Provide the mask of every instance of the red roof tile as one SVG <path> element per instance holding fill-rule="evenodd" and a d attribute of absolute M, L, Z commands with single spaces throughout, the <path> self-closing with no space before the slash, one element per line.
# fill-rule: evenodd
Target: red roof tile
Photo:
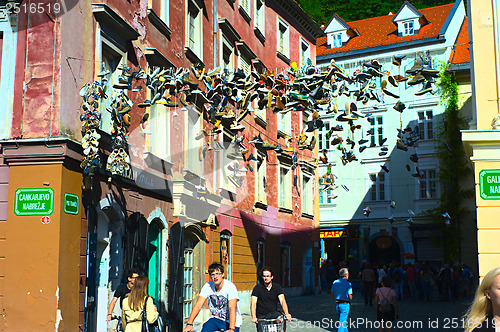
<path fill-rule="evenodd" d="M 470 62 L 469 45 L 468 24 L 468 20 L 466 17 L 459 33 L 453 50 L 450 56 L 449 62 L 452 64 L 468 63 Z"/>
<path fill-rule="evenodd" d="M 352 38 L 344 46 L 337 48 L 327 48 L 327 37 L 321 37 L 317 39 L 317 56 L 332 54 L 378 46 L 394 44 L 438 36 L 439 33 L 453 5 L 454 4 L 448 4 L 419 10 L 425 17 L 429 23 L 422 27 L 417 35 L 398 37 L 397 32 L 397 26 L 391 20 L 394 18 L 395 14 L 388 15 L 356 21 L 347 22 L 352 29 L 358 31 L 360 35 Z"/>

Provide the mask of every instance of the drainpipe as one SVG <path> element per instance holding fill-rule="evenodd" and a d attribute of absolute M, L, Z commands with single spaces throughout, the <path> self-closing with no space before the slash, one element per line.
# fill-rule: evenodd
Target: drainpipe
<path fill-rule="evenodd" d="M 215 69 L 217 65 L 217 1 L 219 0 L 213 0 L 213 69 Z M 217 154 L 213 149 L 212 153 L 213 157 L 213 180 L 214 192 L 215 192 L 217 185 Z M 217 138 L 217 136 L 214 136 L 213 140 L 215 141 Z"/>
<path fill-rule="evenodd" d="M 497 96 L 497 101 L 498 113 L 500 113 L 500 57 L 500 53 L 499 55 L 500 49 L 500 21 L 499 23 L 500 17 L 498 16 L 500 13 L 500 5 L 498 1 L 493 1 L 493 12 L 494 40 L 494 44 L 496 63 L 496 74 Z"/>

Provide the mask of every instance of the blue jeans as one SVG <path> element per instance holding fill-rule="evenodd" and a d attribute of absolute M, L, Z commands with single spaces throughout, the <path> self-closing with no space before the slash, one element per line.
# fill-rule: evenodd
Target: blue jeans
<path fill-rule="evenodd" d="M 229 323 L 225 321 L 215 318 L 211 318 L 208 320 L 203 324 L 201 332 L 217 332 L 222 330 L 226 331 L 229 327 Z M 240 328 L 239 327 L 235 327 L 234 332 L 239 332 Z"/>
<path fill-rule="evenodd" d="M 397 295 L 399 299 L 404 299 L 403 282 L 401 281 L 399 282 L 395 282 L 395 289 L 396 295 Z"/>
<path fill-rule="evenodd" d="M 348 316 L 350 308 L 350 303 L 336 303 L 336 311 L 339 316 L 339 327 L 337 331 L 340 332 L 348 332 L 347 325 L 348 327 Z"/>

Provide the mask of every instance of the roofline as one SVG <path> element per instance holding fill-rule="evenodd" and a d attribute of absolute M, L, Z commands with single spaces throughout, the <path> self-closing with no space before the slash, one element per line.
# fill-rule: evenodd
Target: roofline
<path fill-rule="evenodd" d="M 405 1 L 398 11 L 394 16 L 392 20 L 390 21 L 394 23 L 396 21 L 394 21 L 395 19 L 401 11 L 405 6 L 406 5 L 408 5 L 409 9 L 416 13 L 419 18 L 425 15 L 423 15 L 423 14 L 410 3 L 407 1 Z"/>
<path fill-rule="evenodd" d="M 448 71 L 453 72 L 466 71 L 468 70 L 469 72 L 471 68 L 470 66 L 470 62 L 467 62 L 465 63 L 449 64 L 448 67 Z"/>
<path fill-rule="evenodd" d="M 341 24 L 342 25 L 347 29 L 351 29 L 351 27 L 337 14 L 335 12 L 334 15 L 333 15 L 325 26 L 325 29 L 323 31 L 328 27 L 335 17 L 337 17 Z"/>
<path fill-rule="evenodd" d="M 284 10 L 289 12 L 293 18 L 295 16 L 296 21 L 310 33 L 314 38 L 318 38 L 324 36 L 324 32 L 304 11 L 294 0 L 274 0 L 274 2 Z M 293 15 L 294 11 L 298 16 Z"/>
<path fill-rule="evenodd" d="M 410 46 L 414 47 L 424 44 L 435 43 L 433 42 L 444 43 L 445 41 L 444 36 L 440 34 L 439 35 L 431 37 L 400 43 L 385 45 L 380 45 L 367 48 L 362 48 L 336 53 L 321 55 L 317 56 L 316 59 L 317 63 L 322 61 L 341 58 L 342 57 L 347 57 L 367 53 L 372 53 L 382 51 L 387 51 L 396 49 L 407 48 Z"/>
<path fill-rule="evenodd" d="M 448 29 L 449 25 L 450 25 L 453 18 L 460 5 L 462 2 L 462 0 L 456 0 L 445 21 L 439 33 L 444 35 Z"/>

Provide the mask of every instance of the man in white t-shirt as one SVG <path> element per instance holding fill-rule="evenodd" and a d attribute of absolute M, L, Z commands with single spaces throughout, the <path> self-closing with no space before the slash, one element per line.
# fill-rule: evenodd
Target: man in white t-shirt
<path fill-rule="evenodd" d="M 238 297 L 236 286 L 230 281 L 224 279 L 224 266 L 218 263 L 214 263 L 209 266 L 208 271 L 212 281 L 205 283 L 191 312 L 183 332 L 192 331 L 194 321 L 207 299 L 209 308 L 211 314 L 209 319 L 204 323 L 201 332 L 217 332 L 223 330 L 227 332 L 239 332 L 242 321 L 241 315 L 237 305 Z"/>

